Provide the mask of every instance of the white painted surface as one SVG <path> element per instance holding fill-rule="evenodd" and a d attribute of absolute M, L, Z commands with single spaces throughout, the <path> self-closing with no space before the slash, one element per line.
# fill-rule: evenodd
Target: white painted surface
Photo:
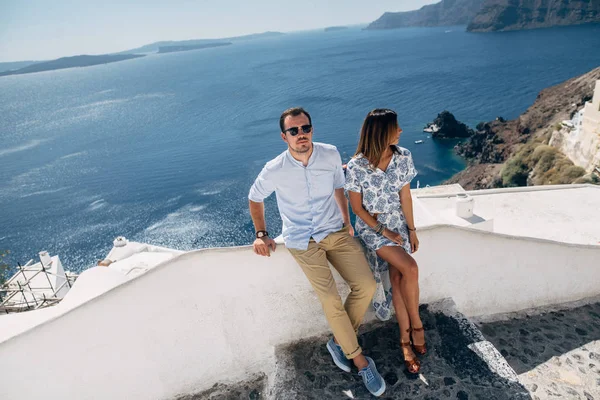
<path fill-rule="evenodd" d="M 58 297 L 64 298 L 58 305 L 45 309 L 5 315 L 0 315 L 0 343 L 8 339 L 49 320 L 55 318 L 127 281 L 137 277 L 158 265 L 184 253 L 185 252 L 141 243 L 124 240 L 117 242 L 106 258 L 114 262 L 107 267 L 93 267 L 83 272 L 75 282 L 71 290 L 65 285 L 61 290 Z M 54 256 L 51 261 L 52 272 L 59 276 L 49 276 L 54 288 L 58 287 L 65 282 L 64 272 L 58 256 Z M 44 274 L 39 274 L 33 279 L 32 287 L 44 287 L 44 283 L 49 289 L 49 284 Z M 39 298 L 44 292 L 49 297 L 51 290 L 40 291 Z M 41 268 L 39 263 L 27 268 L 32 269 Z M 33 302 L 30 294 L 27 301 Z M 29 277 L 34 273 L 26 271 Z"/>
<path fill-rule="evenodd" d="M 520 236 L 539 238 L 577 244 L 600 244 L 600 186 L 584 185 L 574 187 L 570 185 L 549 187 L 536 187 L 535 191 L 528 188 L 485 190 L 468 192 L 474 199 L 474 214 L 484 220 L 493 220 L 494 232 Z M 423 196 L 418 198 L 429 212 L 437 217 L 435 224 L 451 224 L 459 226 L 470 226 L 472 221 L 455 216 L 455 198 L 451 196 Z M 415 209 L 417 225 L 422 226 L 419 210 Z"/>
<path fill-rule="evenodd" d="M 317 299 L 301 271 L 287 251 L 281 245 L 271 258 L 254 256 L 250 247 L 196 251 L 179 256 L 59 317 L 0 344 L 0 360 L 11 360 L 11 367 L 0 375 L 0 398 L 53 399 L 160 399 L 209 387 L 216 381 L 241 379 L 247 372 L 273 371 L 273 346 L 326 331 L 327 326 Z M 449 297 L 454 299 L 459 310 L 468 315 L 506 312 L 589 297 L 600 293 L 600 247 L 562 244 L 548 241 L 507 236 L 448 226 L 420 229 L 421 250 L 415 255 L 420 267 L 422 303 Z M 22 354 L 36 354 L 35 368 L 31 368 L 31 360 Z M 66 353 L 62 346 L 47 346 L 58 340 L 69 347 Z M 61 374 L 48 374 L 57 369 Z"/>
<path fill-rule="evenodd" d="M 15 313 L 0 315 L 0 343 L 26 331 L 47 321 L 57 317 L 82 304 L 127 281 L 128 277 L 117 271 L 104 267 L 93 267 L 83 272 L 61 302 L 55 306 L 47 308 L 19 313 Z"/>
<path fill-rule="evenodd" d="M 460 184 L 450 184 L 448 185 L 444 185 L 430 186 L 422 188 L 416 189 L 411 189 L 411 193 L 413 197 L 417 197 L 435 195 L 444 195 L 449 194 L 464 193 L 465 191 Z"/>
<path fill-rule="evenodd" d="M 473 211 L 474 201 L 472 197 L 465 193 L 466 194 L 458 194 L 455 199 L 456 215 L 461 218 L 466 219 L 473 217 Z"/>
<path fill-rule="evenodd" d="M 447 297 L 452 298 L 461 312 L 468 316 L 500 313 L 572 301 L 600 294 L 600 246 L 571 245 L 543 240 L 512 236 L 447 226 L 422 229 L 420 233 L 421 248 L 415 257 L 420 267 L 421 301 L 425 303 Z"/>
<path fill-rule="evenodd" d="M 584 108 L 577 113 L 571 122 L 573 126 L 572 130 L 568 128 L 553 132 L 550 144 L 557 147 L 577 165 L 585 169 L 588 173 L 593 171 L 594 167 L 600 165 L 600 79 L 596 83 L 595 90 L 592 101 L 585 104 Z"/>

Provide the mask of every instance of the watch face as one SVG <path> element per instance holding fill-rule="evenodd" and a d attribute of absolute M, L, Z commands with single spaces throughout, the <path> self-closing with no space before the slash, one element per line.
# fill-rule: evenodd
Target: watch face
<path fill-rule="evenodd" d="M 267 235 L 266 234 L 266 233 L 262 231 L 258 232 L 257 232 L 256 236 L 258 237 L 256 238 L 261 238 Z"/>

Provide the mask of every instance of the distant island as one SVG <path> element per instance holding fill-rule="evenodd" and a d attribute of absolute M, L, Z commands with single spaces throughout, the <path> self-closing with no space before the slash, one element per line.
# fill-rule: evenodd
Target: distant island
<path fill-rule="evenodd" d="M 30 65 L 42 62 L 43 61 L 19 61 L 15 62 L 0 62 L 0 72 L 9 71 L 20 69 Z"/>
<path fill-rule="evenodd" d="M 345 30 L 349 28 L 345 26 L 331 26 L 333 27 L 328 27 L 324 29 L 325 32 L 336 31 Z"/>
<path fill-rule="evenodd" d="M 217 42 L 213 43 L 210 43 L 187 46 L 180 45 L 176 46 L 162 46 L 158 48 L 158 53 L 169 53 L 176 52 L 189 51 L 203 49 L 216 47 L 227 46 L 233 44 L 230 42 Z"/>
<path fill-rule="evenodd" d="M 49 61 L 24 61 L 0 63 L 0 76 L 15 75 L 70 68 L 91 66 L 96 65 L 117 62 L 140 57 L 147 55 L 139 53 L 165 53 L 194 50 L 221 46 L 230 45 L 237 41 L 244 41 L 283 36 L 282 32 L 269 32 L 232 37 L 221 39 L 198 39 L 178 41 L 164 41 L 152 43 L 138 48 L 110 54 L 93 56 L 87 55 L 83 55 L 71 57 L 65 57 Z"/>
<path fill-rule="evenodd" d="M 79 67 L 84 67 L 117 62 L 135 58 L 144 57 L 144 55 L 128 54 L 120 54 L 116 55 L 82 55 L 70 57 L 65 57 L 50 61 L 37 63 L 15 70 L 0 72 L 0 76 L 16 75 L 63 69 Z"/>
<path fill-rule="evenodd" d="M 265 38 L 278 37 L 286 34 L 279 32 L 272 32 L 268 32 L 232 37 L 216 39 L 196 39 L 176 41 L 162 41 L 149 44 L 134 49 L 126 50 L 116 54 L 145 53 L 154 53 L 158 52 L 160 47 L 183 46 L 190 46 L 203 45 L 218 42 L 231 42 L 253 40 Z"/>
<path fill-rule="evenodd" d="M 546 1 L 538 0 L 486 0 L 480 10 L 468 26 L 467 30 L 471 32 L 505 31 L 549 27 L 553 26 L 574 25 L 589 23 L 600 22 L 600 1 L 594 0 L 565 1 L 559 0 L 550 0 Z"/>
<path fill-rule="evenodd" d="M 403 12 L 386 12 L 378 19 L 370 24 L 364 29 L 371 30 L 392 29 L 406 27 L 431 27 L 442 26 L 467 25 L 475 17 L 485 0 L 443 0 L 438 3 L 424 6 L 418 10 Z"/>

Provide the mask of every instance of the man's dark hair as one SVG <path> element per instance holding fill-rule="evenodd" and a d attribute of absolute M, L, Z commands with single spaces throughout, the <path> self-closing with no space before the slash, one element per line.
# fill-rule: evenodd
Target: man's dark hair
<path fill-rule="evenodd" d="M 312 125 L 311 117 L 309 113 L 301 107 L 295 107 L 287 109 L 283 112 L 280 118 L 280 124 L 281 132 L 284 132 L 285 127 L 284 122 L 287 116 L 292 116 L 294 117 L 303 114 L 308 118 L 310 124 Z"/>

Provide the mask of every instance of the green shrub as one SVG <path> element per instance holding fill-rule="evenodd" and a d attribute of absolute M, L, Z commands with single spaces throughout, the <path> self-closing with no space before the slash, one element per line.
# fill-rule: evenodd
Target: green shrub
<path fill-rule="evenodd" d="M 578 184 L 600 184 L 600 177 L 592 173 L 592 174 L 587 175 L 580 177 L 573 182 L 573 183 Z"/>
<path fill-rule="evenodd" d="M 528 158 L 528 162 L 532 162 L 535 164 L 539 162 L 542 158 L 549 159 L 553 159 L 559 151 L 557 149 L 548 145 L 542 144 L 536 146 L 530 154 Z"/>
<path fill-rule="evenodd" d="M 507 187 L 526 186 L 529 173 L 527 166 L 523 161 L 521 157 L 517 155 L 508 161 L 503 168 L 501 172 L 502 184 L 503 187 Z"/>
<path fill-rule="evenodd" d="M 585 175 L 586 171 L 582 167 L 571 165 L 561 170 L 560 177 L 561 183 L 572 183 L 579 178 Z"/>
<path fill-rule="evenodd" d="M 554 147 L 548 145 L 539 140 L 535 140 L 522 146 L 519 150 L 505 165 L 501 172 L 502 187 L 524 186 L 528 184 L 538 185 L 557 184 L 568 184 L 573 183 L 585 175 L 585 170 L 574 165 L 572 161 Z"/>

